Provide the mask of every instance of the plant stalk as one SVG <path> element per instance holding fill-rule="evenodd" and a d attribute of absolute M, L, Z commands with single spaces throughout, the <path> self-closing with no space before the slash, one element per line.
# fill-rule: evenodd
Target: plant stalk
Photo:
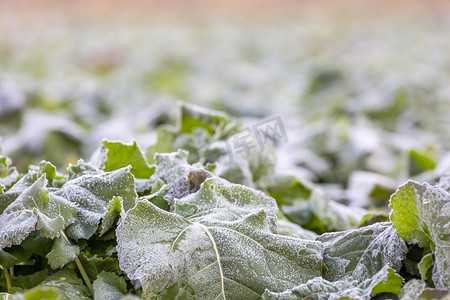
<path fill-rule="evenodd" d="M 8 293 L 9 291 L 10 290 L 12 286 L 11 285 L 11 281 L 9 273 L 7 269 L 2 267 L 5 278 L 7 290 Z"/>
<path fill-rule="evenodd" d="M 74 257 L 76 258 L 74 260 L 81 275 L 83 279 L 91 294 L 93 295 L 93 289 L 91 283 L 87 274 L 81 262 L 78 257 Z M 63 231 L 61 229 L 61 234 L 67 242 L 70 246 L 71 245 L 70 241 Z"/>

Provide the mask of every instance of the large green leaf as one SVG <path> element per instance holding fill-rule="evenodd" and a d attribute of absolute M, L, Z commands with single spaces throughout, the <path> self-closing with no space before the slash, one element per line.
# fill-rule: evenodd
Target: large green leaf
<path fill-rule="evenodd" d="M 123 201 L 123 206 L 126 211 L 134 206 L 137 195 L 135 189 L 134 178 L 130 171 L 130 167 L 126 167 L 115 171 L 93 175 L 84 175 L 68 181 L 64 186 L 55 192 L 55 194 L 64 197 L 78 206 L 78 212 L 74 223 L 69 226 L 66 231 L 69 237 L 77 240 L 82 238 L 87 239 L 91 237 L 97 229 L 101 220 L 107 212 L 110 203 L 114 197 L 121 197 Z"/>
<path fill-rule="evenodd" d="M 322 247 L 320 243 L 276 234 L 275 214 L 277 210 L 274 200 L 261 193 L 239 185 L 226 186 L 213 178 L 208 178 L 203 184 L 199 191 L 176 201 L 174 213 L 165 212 L 148 202 L 139 202 L 136 207 L 129 211 L 117 229 L 118 249 L 120 265 L 137 287 L 142 286 L 145 297 L 158 296 L 164 298 L 199 298 L 258 299 L 267 287 L 275 291 L 281 291 L 320 275 Z"/>
<path fill-rule="evenodd" d="M 448 177 L 444 177 L 437 186 L 432 186 L 426 183 L 421 184 L 413 181 L 409 181 L 405 184 L 401 186 L 391 198 L 390 203 L 392 210 L 390 217 L 394 227 L 398 230 L 400 236 L 409 243 L 416 243 L 423 247 L 430 247 L 434 253 L 435 261 L 432 278 L 437 288 L 450 288 L 450 194 L 446 189 Z"/>
<path fill-rule="evenodd" d="M 399 272 L 402 265 L 402 261 L 405 257 L 407 250 L 405 242 L 399 237 L 397 232 L 390 223 L 375 223 L 375 224 L 357 229 L 333 233 L 326 233 L 318 237 L 317 240 L 322 242 L 325 248 L 324 255 L 324 262 L 327 268 L 324 278 L 331 281 L 339 280 L 344 278 L 350 276 L 356 280 L 361 281 L 372 277 L 380 270 L 387 265 Z"/>
<path fill-rule="evenodd" d="M 31 232 L 38 231 L 44 237 L 52 238 L 60 236 L 60 231 L 73 222 L 77 209 L 75 205 L 64 198 L 53 193 L 49 193 L 46 189 L 47 181 L 44 174 L 32 185 L 23 191 L 17 199 L 6 208 L 0 216 L 0 224 L 3 224 L 0 228 L 0 249 L 14 245 L 20 244 Z"/>
<path fill-rule="evenodd" d="M 154 172 L 154 168 L 149 166 L 144 155 L 139 148 L 135 141 L 130 145 L 119 142 L 104 140 L 102 143 L 102 147 L 93 158 L 91 162 L 94 166 L 107 172 L 117 170 L 127 166 L 131 166 L 131 173 L 137 178 L 149 178 Z"/>
<path fill-rule="evenodd" d="M 274 292 L 267 290 L 263 295 L 263 299 L 268 300 L 299 300 L 303 299 L 320 300 L 348 299 L 361 300 L 370 299 L 371 294 L 382 293 L 398 293 L 403 283 L 403 279 L 387 266 L 385 266 L 371 277 L 361 282 L 359 282 L 351 277 L 347 277 L 340 280 L 331 282 L 321 277 L 317 277 L 305 283 L 283 292 Z"/>

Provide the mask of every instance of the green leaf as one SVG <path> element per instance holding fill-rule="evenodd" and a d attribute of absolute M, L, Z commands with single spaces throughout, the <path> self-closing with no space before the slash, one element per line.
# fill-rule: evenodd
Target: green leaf
<path fill-rule="evenodd" d="M 327 198 L 320 192 L 315 190 L 312 194 L 310 199 L 311 209 L 314 215 L 319 219 L 326 229 L 328 231 L 337 231 L 350 229 L 358 227 L 362 219 L 368 212 L 364 209 L 356 207 L 350 207 L 329 199 Z"/>
<path fill-rule="evenodd" d="M 416 149 L 411 149 L 409 152 L 409 171 L 410 175 L 415 175 L 427 170 L 431 170 L 435 168 L 437 164 L 436 158 L 433 149 L 426 149 L 429 151 L 420 151 Z"/>
<path fill-rule="evenodd" d="M 64 266 L 68 263 L 72 261 L 78 256 L 80 252 L 80 248 L 76 245 L 70 245 L 68 241 L 62 236 L 54 239 L 53 244 L 52 250 L 46 256 L 49 264 L 52 269 L 62 268 Z"/>
<path fill-rule="evenodd" d="M 3 224 L 0 228 L 0 249 L 14 245 L 19 245 L 31 232 L 38 231 L 42 236 L 50 238 L 58 237 L 61 231 L 69 224 L 73 222 L 75 213 L 78 212 L 76 206 L 63 198 L 47 191 L 46 188 L 47 181 L 44 174 L 33 185 L 28 188 L 12 203 L 8 206 L 0 216 L 0 224 Z"/>
<path fill-rule="evenodd" d="M 380 293 L 384 293 L 388 292 L 389 293 L 398 294 L 400 291 L 404 281 L 402 277 L 396 273 L 393 269 L 389 268 L 388 271 L 386 278 L 379 282 L 378 283 L 377 285 L 373 287 L 371 293 L 373 294 Z"/>
<path fill-rule="evenodd" d="M 226 114 L 222 112 L 204 108 L 186 103 L 180 103 L 180 116 L 178 120 L 178 128 L 181 133 L 192 133 L 197 128 L 205 128 L 210 135 L 215 135 L 218 139 L 226 137 L 237 132 L 237 131 L 241 126 L 240 122 L 230 117 Z"/>
<path fill-rule="evenodd" d="M 433 254 L 431 253 L 426 254 L 428 255 L 423 256 L 421 261 L 419 262 L 418 266 L 422 281 L 426 281 L 431 279 L 431 274 L 430 274 L 433 268 L 434 263 Z"/>
<path fill-rule="evenodd" d="M 124 295 L 127 291 L 127 286 L 125 280 L 121 277 L 120 277 L 113 273 L 107 272 L 102 272 L 98 277 L 93 283 L 94 295 L 94 300 L 101 300 L 105 299 L 112 300 L 120 300 Z"/>
<path fill-rule="evenodd" d="M 25 261 L 31 256 L 31 252 L 26 250 L 21 246 L 13 246 L 9 248 L 8 247 L 7 251 L 3 250 L 0 251 L 0 265 L 8 269 L 12 267 L 16 264 Z"/>
<path fill-rule="evenodd" d="M 446 182 L 444 178 L 438 185 L 432 186 L 426 183 L 420 184 L 414 181 L 410 181 L 398 188 L 395 194 L 391 196 L 390 205 L 392 211 L 390 217 L 394 227 L 398 230 L 400 236 L 409 243 L 416 243 L 425 248 L 430 246 L 433 251 L 435 257 L 435 261 L 432 278 L 437 288 L 450 288 L 450 215 L 449 211 L 450 203 L 450 193 L 440 186 L 445 186 Z"/>
<path fill-rule="evenodd" d="M 312 190 L 310 198 L 306 201 L 301 198 L 290 203 L 281 205 L 280 207 L 284 215 L 291 221 L 307 229 L 314 231 L 319 234 L 330 231 L 336 231 L 352 229 L 357 227 L 360 225 L 361 221 L 368 212 L 367 210 L 356 207 L 350 207 L 339 203 L 324 196 L 322 192 L 318 190 Z"/>
<path fill-rule="evenodd" d="M 48 186 L 53 187 L 61 187 L 66 181 L 66 177 L 58 173 L 55 166 L 49 162 L 47 161 L 41 161 L 35 170 L 37 174 L 38 177 L 43 176 L 41 175 L 45 174 L 48 181 Z"/>
<path fill-rule="evenodd" d="M 68 236 L 76 240 L 81 239 L 89 239 L 96 231 L 99 225 L 100 221 L 106 214 L 110 204 L 114 197 L 121 197 L 123 200 L 123 206 L 126 211 L 134 206 L 137 195 L 135 190 L 134 179 L 129 167 L 126 167 L 115 171 L 93 175 L 84 175 L 68 181 L 63 187 L 54 193 L 65 198 L 77 205 L 78 211 L 75 222 L 67 227 L 66 232 Z"/>
<path fill-rule="evenodd" d="M 119 216 L 122 211 L 122 199 L 119 197 L 113 197 L 113 198 L 109 204 L 108 208 L 101 222 L 100 228 L 99 235 L 100 236 L 104 235 L 107 232 L 114 226 L 114 223 Z"/>
<path fill-rule="evenodd" d="M 84 286 L 82 280 L 77 277 L 74 271 L 66 269 L 56 273 L 46 279 L 38 286 L 32 289 L 28 290 L 23 293 L 23 297 L 25 300 L 44 299 L 59 299 L 82 300 L 87 300 L 89 293 L 88 289 Z"/>
<path fill-rule="evenodd" d="M 145 155 L 149 163 L 154 163 L 154 155 L 157 153 L 169 153 L 174 151 L 174 143 L 176 139 L 178 134 L 174 128 L 166 126 L 161 126 L 155 130 L 157 135 L 155 144 L 147 148 Z"/>
<path fill-rule="evenodd" d="M 321 277 L 317 277 L 305 283 L 283 292 L 274 292 L 267 290 L 263 295 L 263 299 L 268 300 L 273 300 L 277 299 L 281 300 L 314 299 L 320 300 L 337 299 L 370 299 L 371 294 L 393 292 L 399 291 L 403 283 L 403 279 L 387 266 L 385 266 L 372 276 L 359 283 L 350 276 L 340 280 L 331 282 Z"/>
<path fill-rule="evenodd" d="M 24 289 L 29 289 L 34 287 L 41 283 L 44 279 L 45 280 L 48 274 L 49 273 L 47 269 L 42 270 L 29 275 L 22 276 L 19 278 L 12 281 L 12 286 L 14 287 L 18 287 Z"/>
<path fill-rule="evenodd" d="M 121 269 L 125 271 L 136 287 L 142 286 L 145 297 L 159 296 L 173 298 L 176 294 L 180 297 L 193 297 L 213 299 L 219 297 L 234 299 L 258 299 L 266 287 L 279 291 L 320 275 L 321 271 L 321 256 L 322 248 L 320 243 L 275 234 L 276 205 L 274 200 L 261 193 L 239 185 L 220 185 L 215 178 L 209 178 L 202 185 L 199 191 L 175 202 L 175 213 L 166 212 L 147 202 L 139 202 L 136 207 L 129 211 L 117 229 L 118 252 Z"/>
<path fill-rule="evenodd" d="M 2 155 L 0 155 L 0 185 L 4 187 L 6 189 L 13 185 L 20 177 L 20 175 L 16 168 L 16 167 L 11 166 L 12 162 L 10 158 Z"/>
<path fill-rule="evenodd" d="M 129 145 L 123 143 L 104 140 L 102 143 L 102 147 L 91 161 L 94 166 L 107 172 L 117 170 L 131 165 L 131 173 L 137 178 L 149 178 L 154 172 L 154 168 L 149 166 L 144 155 L 137 145 L 136 141 Z"/>
<path fill-rule="evenodd" d="M 277 176 L 273 184 L 269 186 L 268 190 L 271 196 L 277 201 L 278 205 L 292 205 L 296 201 L 308 201 L 314 188 L 309 183 L 301 180 L 294 176 Z"/>
<path fill-rule="evenodd" d="M 92 257 L 87 257 L 83 251 L 79 257 L 79 258 L 87 274 L 91 280 L 95 280 L 98 276 L 98 275 L 104 271 L 107 272 L 113 272 L 117 274 L 121 274 L 121 271 L 119 267 L 119 262 L 116 258 L 106 257 L 100 257 L 96 255 Z"/>
<path fill-rule="evenodd" d="M 333 281 L 341 279 L 350 276 L 354 279 L 360 281 L 370 278 L 387 265 L 397 271 L 399 271 L 402 265 L 402 261 L 405 257 L 407 250 L 406 244 L 398 235 L 397 231 L 392 227 L 390 223 L 377 223 L 372 225 L 348 231 L 332 233 L 325 233 L 316 239 L 324 244 L 325 249 L 323 257 L 327 270 L 323 278 Z"/>

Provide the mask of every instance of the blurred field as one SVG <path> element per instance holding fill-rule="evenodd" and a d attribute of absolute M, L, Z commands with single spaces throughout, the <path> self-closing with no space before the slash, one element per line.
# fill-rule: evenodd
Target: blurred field
<path fill-rule="evenodd" d="M 212 18 L 219 17 L 234 18 L 274 18 L 279 19 L 290 17 L 314 17 L 329 18 L 335 16 L 363 19 L 369 17 L 395 18 L 408 16 L 421 17 L 445 17 L 450 7 L 449 2 L 436 0 L 430 1 L 421 0 L 403 1 L 360 1 L 342 0 L 336 1 L 286 0 L 281 2 L 273 0 L 228 1 L 218 0 L 197 0 L 191 1 L 173 0 L 167 1 L 155 0 L 145 1 L 141 0 L 129 1 L 118 0 L 114 1 L 99 0 L 93 1 L 84 0 L 64 1 L 51 0 L 41 1 L 22 1 L 2 0 L 0 14 L 2 23 L 13 21 L 17 23 L 30 24 L 30 22 L 51 23 L 58 21 L 82 22 L 104 20 L 114 21 L 123 20 L 143 20 L 147 19 Z"/>
<path fill-rule="evenodd" d="M 225 111 L 232 115 L 253 118 L 280 115 L 291 130 L 292 141 L 288 146 L 289 155 L 281 155 L 280 164 L 287 168 L 306 165 L 317 181 L 347 183 L 354 170 L 371 171 L 400 180 L 439 166 L 450 148 L 448 114 L 450 110 L 450 74 L 448 1 L 363 2 L 337 1 L 330 4 L 324 1 L 247 1 L 138 1 L 2 1 L 0 13 L 0 109 L 2 145 L 5 154 L 10 155 L 21 171 L 43 159 L 50 160 L 60 168 L 81 157 L 87 158 L 104 138 L 128 140 L 135 139 L 145 147 L 154 141 L 155 130 L 160 124 L 173 122 L 176 111 L 176 101 L 181 100 Z M 412 151 L 416 151 L 433 163 L 413 169 L 408 164 Z M 361 140 L 360 128 L 373 139 Z M 311 155 L 320 163 L 308 166 Z M 326 174 L 332 168 L 337 174 Z"/>

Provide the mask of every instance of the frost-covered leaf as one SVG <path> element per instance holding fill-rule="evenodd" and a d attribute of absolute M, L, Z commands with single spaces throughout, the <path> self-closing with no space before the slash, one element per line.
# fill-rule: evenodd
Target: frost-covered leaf
<path fill-rule="evenodd" d="M 102 147 L 91 160 L 91 162 L 94 166 L 107 172 L 117 170 L 130 165 L 131 167 L 131 173 L 137 178 L 149 178 L 154 172 L 154 168 L 149 166 L 144 155 L 139 148 L 135 140 L 131 145 L 118 142 L 104 140 L 102 143 Z"/>
<path fill-rule="evenodd" d="M 398 230 L 400 236 L 409 243 L 416 243 L 423 247 L 431 247 L 435 257 L 435 261 L 432 278 L 437 288 L 443 287 L 450 288 L 450 193 L 439 185 L 433 186 L 426 183 L 421 184 L 413 181 L 408 181 L 407 183 L 398 188 L 397 192 L 391 197 L 390 204 L 392 211 L 390 217 L 394 227 Z"/>
<path fill-rule="evenodd" d="M 120 277 L 113 273 L 107 272 L 102 272 L 93 283 L 94 296 L 94 300 L 102 300 L 106 299 L 111 300 L 120 300 L 124 295 L 127 291 L 127 286 L 125 280 L 121 277 Z"/>
<path fill-rule="evenodd" d="M 36 165 L 35 172 L 36 172 L 38 177 L 39 177 L 43 174 L 45 174 L 48 181 L 48 186 L 58 188 L 62 186 L 66 181 L 66 177 L 58 172 L 53 164 L 47 161 L 41 161 L 37 167 Z M 32 167 L 34 166 L 31 166 L 31 170 L 33 170 Z"/>
<path fill-rule="evenodd" d="M 206 171 L 199 169 L 200 170 L 191 171 L 187 176 L 183 177 L 171 185 L 166 194 L 164 198 L 171 206 L 173 208 L 176 199 L 180 199 L 190 194 L 197 192 L 200 188 L 201 184 L 208 178 L 212 177 L 213 175 Z"/>
<path fill-rule="evenodd" d="M 13 185 L 20 177 L 20 175 L 16 168 L 17 167 L 12 166 L 12 162 L 10 158 L 2 155 L 0 155 L 0 185 L 1 185 L 6 189 Z"/>
<path fill-rule="evenodd" d="M 34 183 L 35 183 L 38 178 L 36 172 L 32 171 L 25 175 L 10 188 L 10 189 L 3 193 L 0 193 L 0 213 L 1 213 L 12 203 L 28 188 Z"/>
<path fill-rule="evenodd" d="M 327 268 L 324 278 L 331 281 L 342 279 L 349 276 L 356 280 L 361 281 L 372 277 L 380 270 L 387 265 L 397 271 L 399 271 L 402 265 L 402 261 L 406 255 L 407 249 L 405 242 L 399 237 L 397 232 L 390 223 L 377 223 L 372 225 L 348 231 L 332 233 L 326 233 L 318 237 L 317 240 L 322 242 L 325 248 L 324 257 L 324 262 Z"/>
<path fill-rule="evenodd" d="M 320 275 L 322 247 L 320 243 L 272 234 L 273 223 L 268 216 L 274 210 L 270 205 L 266 212 L 263 208 L 266 204 L 262 194 L 256 194 L 253 198 L 238 188 L 223 192 L 227 188 L 216 185 L 213 177 L 205 181 L 198 192 L 183 198 L 184 202 L 177 201 L 175 212 L 185 216 L 163 211 L 148 202 L 139 202 L 136 207 L 129 211 L 117 230 L 118 250 L 120 265 L 137 287 L 143 286 L 144 297 L 160 296 L 173 298 L 177 295 L 181 297 L 244 299 L 258 299 L 266 287 L 279 291 L 295 286 L 299 281 L 305 281 Z M 213 199 L 206 196 L 212 193 Z M 242 211 L 238 210 L 243 205 Z"/>
<path fill-rule="evenodd" d="M 84 175 L 68 181 L 62 188 L 54 193 L 65 198 L 77 205 L 78 211 L 75 222 L 66 229 L 68 236 L 76 240 L 83 238 L 88 239 L 95 233 L 101 220 L 107 212 L 110 203 L 114 197 L 121 197 L 123 200 L 123 209 L 128 210 L 135 205 L 136 194 L 133 175 L 130 172 L 130 167 L 126 167 L 115 171 L 93 175 Z"/>
<path fill-rule="evenodd" d="M 350 277 L 345 278 L 340 280 L 331 282 L 321 277 L 317 277 L 305 283 L 283 292 L 273 292 L 268 289 L 263 295 L 263 299 L 268 300 L 286 300 L 315 299 L 319 300 L 338 299 L 362 299 L 360 300 L 370 299 L 371 294 L 380 293 L 398 293 L 403 283 L 403 279 L 387 266 L 385 266 L 371 277 L 361 282 Z"/>
<path fill-rule="evenodd" d="M 79 159 L 76 165 L 69 164 L 69 166 L 67 169 L 68 176 L 68 180 L 72 180 L 81 176 L 86 175 L 95 175 L 100 174 L 103 172 L 91 164 L 83 161 L 85 160 Z"/>
<path fill-rule="evenodd" d="M 224 220 L 230 221 L 239 218 L 244 215 L 263 210 L 268 214 L 268 223 L 272 231 L 276 233 L 276 216 L 278 208 L 274 199 L 259 191 L 237 184 L 230 184 L 217 177 L 212 177 L 205 180 L 198 191 L 182 198 L 174 200 L 174 212 L 186 218 L 191 219 L 207 216 L 209 219 L 217 221 Z"/>
<path fill-rule="evenodd" d="M 38 231 L 43 237 L 53 238 L 60 235 L 60 231 L 73 222 L 77 209 L 75 205 L 64 198 L 48 192 L 46 188 L 47 181 L 44 174 L 32 185 L 23 191 L 17 199 L 6 208 L 0 216 L 0 224 L 3 224 L 0 228 L 0 249 L 14 245 L 20 244 L 31 232 Z"/>
<path fill-rule="evenodd" d="M 414 279 L 407 282 L 402 288 L 398 296 L 400 300 L 420 300 L 424 299 L 442 300 L 446 300 L 450 298 L 450 291 L 443 289 L 427 288 L 426 283 L 418 279 Z"/>
<path fill-rule="evenodd" d="M 155 172 L 153 178 L 162 180 L 165 184 L 171 184 L 173 183 L 182 177 L 185 176 L 191 171 L 195 170 L 195 168 L 188 164 L 187 160 L 188 152 L 184 150 L 178 150 L 177 152 L 169 153 L 155 154 Z"/>
<path fill-rule="evenodd" d="M 70 245 L 64 236 L 54 239 L 53 244 L 52 250 L 46 255 L 49 264 L 52 269 L 62 268 L 64 266 L 68 263 L 72 261 L 78 256 L 80 252 L 80 248 L 76 245 Z"/>

